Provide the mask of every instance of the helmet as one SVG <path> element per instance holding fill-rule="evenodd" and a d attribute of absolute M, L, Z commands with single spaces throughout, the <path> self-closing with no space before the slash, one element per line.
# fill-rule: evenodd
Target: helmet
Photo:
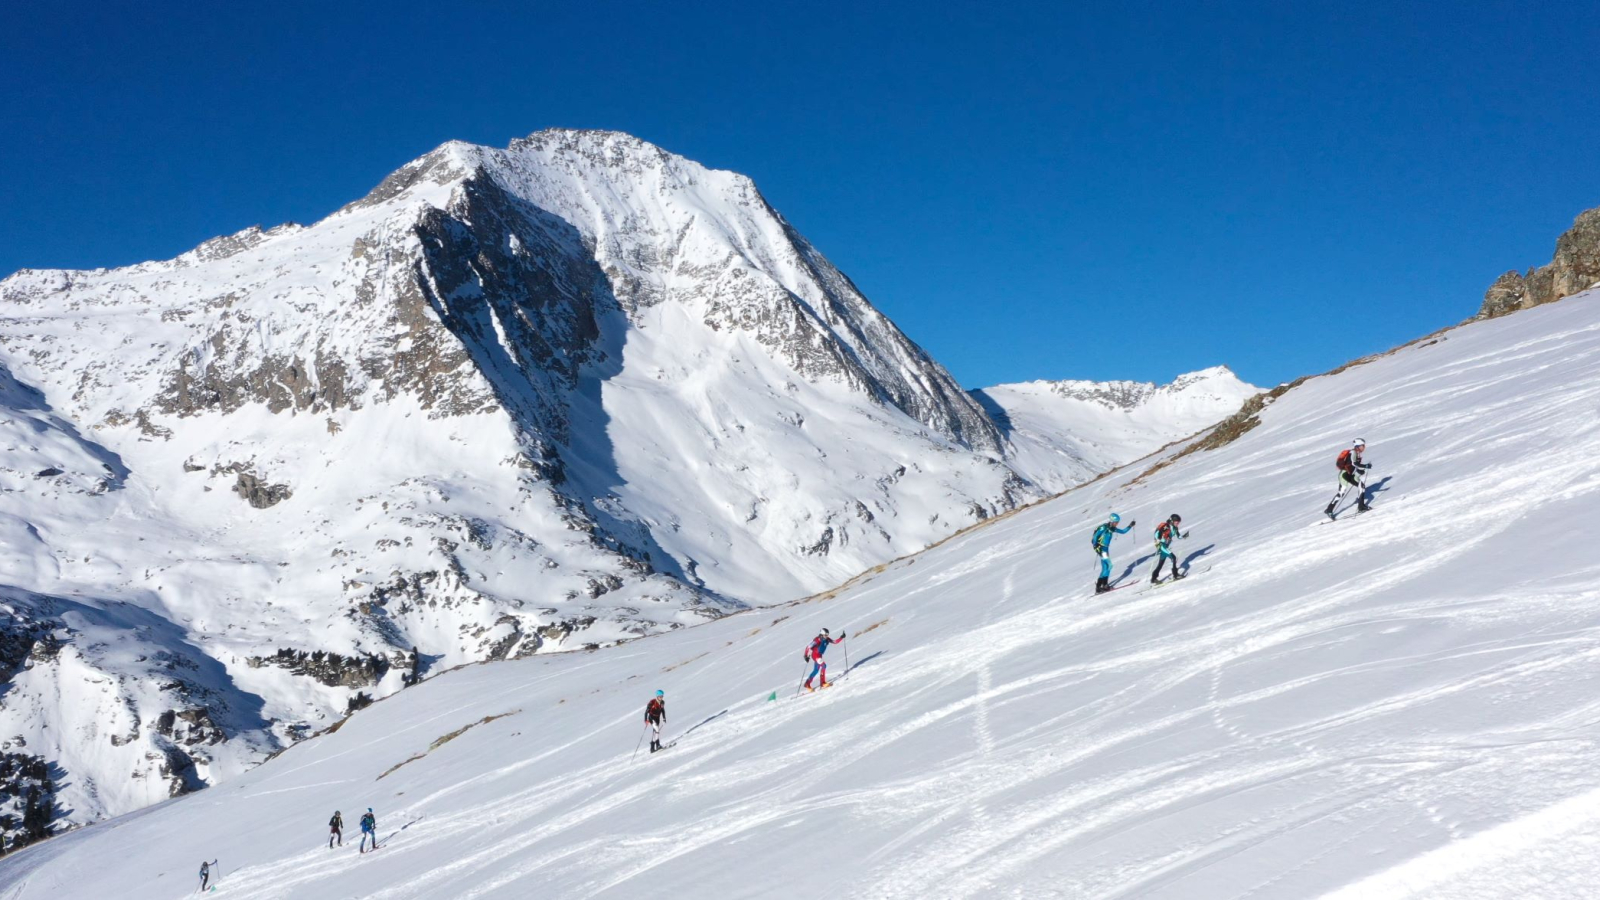
<path fill-rule="evenodd" d="M 654 693 L 656 697 L 664 697 L 664 693 L 662 690 L 658 690 Z"/>
<path fill-rule="evenodd" d="M 1109 521 L 1114 523 L 1120 521 L 1120 515 L 1117 513 L 1112 513 L 1109 517 Z"/>
<path fill-rule="evenodd" d="M 1181 522 L 1181 515 L 1175 513 L 1170 516 L 1169 521 L 1176 522 Z"/>
<path fill-rule="evenodd" d="M 825 636 L 830 635 L 830 631 L 826 628 L 822 628 L 820 633 Z"/>
<path fill-rule="evenodd" d="M 1364 439 L 1357 437 L 1353 442 L 1353 447 L 1365 447 L 1366 443 Z"/>

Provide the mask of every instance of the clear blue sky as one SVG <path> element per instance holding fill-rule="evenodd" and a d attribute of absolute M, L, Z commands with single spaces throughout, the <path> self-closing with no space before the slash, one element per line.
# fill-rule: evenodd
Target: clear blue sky
<path fill-rule="evenodd" d="M 366 191 L 390 171 L 450 138 L 497 145 L 548 125 L 623 129 L 702 162 L 751 174 L 775 206 L 968 387 L 1045 377 L 1160 379 L 1222 361 L 1261 385 L 1324 369 L 1467 317 L 1498 273 L 1549 260 L 1555 238 L 1581 209 L 1600 204 L 1600 19 L 1591 3 L 1468 2 L 1368 3 L 657 3 L 136 3 L 12 4 L 0 40 L 0 275 L 21 267 L 91 267 L 170 257 L 209 237 L 256 224 L 315 220 Z"/>

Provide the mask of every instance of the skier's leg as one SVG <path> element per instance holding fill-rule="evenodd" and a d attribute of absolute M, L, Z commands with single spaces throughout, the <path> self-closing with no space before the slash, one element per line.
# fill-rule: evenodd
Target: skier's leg
<path fill-rule="evenodd" d="M 805 687 L 810 688 L 819 671 L 819 663 L 817 660 L 813 660 L 813 667 L 810 673 L 805 680 L 804 685 Z"/>
<path fill-rule="evenodd" d="M 1332 499 L 1325 510 L 1326 514 L 1331 516 L 1339 503 L 1350 487 L 1353 483 L 1346 473 L 1341 472 L 1338 478 L 1336 492 Z"/>
<path fill-rule="evenodd" d="M 826 671 L 826 664 L 824 660 L 819 659 L 818 662 L 820 677 L 820 686 L 827 686 Z"/>

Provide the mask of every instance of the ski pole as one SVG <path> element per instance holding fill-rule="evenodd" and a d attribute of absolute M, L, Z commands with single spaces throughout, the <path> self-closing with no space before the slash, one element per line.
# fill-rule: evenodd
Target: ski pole
<path fill-rule="evenodd" d="M 797 684 L 796 690 L 794 696 L 798 697 L 800 691 L 803 686 L 806 672 L 806 666 L 810 665 L 809 659 L 803 664 L 802 679 Z"/>
<path fill-rule="evenodd" d="M 843 677 L 847 677 L 851 670 L 849 659 L 849 654 L 848 645 L 841 641 L 841 646 L 844 651 L 846 665 L 844 673 L 841 676 L 841 681 Z"/>
<path fill-rule="evenodd" d="M 642 744 L 644 736 L 648 731 L 651 724 L 647 721 L 642 732 L 632 756 L 630 758 L 630 763 L 636 759 L 637 753 Z"/>

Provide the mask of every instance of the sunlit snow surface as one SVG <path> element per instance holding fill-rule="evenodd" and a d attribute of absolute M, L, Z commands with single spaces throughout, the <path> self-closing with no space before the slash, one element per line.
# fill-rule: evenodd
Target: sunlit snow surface
<path fill-rule="evenodd" d="M 220 859 L 221 893 L 236 897 L 1056 897 L 1291 898 L 1342 890 L 1347 897 L 1581 897 L 1600 884 L 1600 591 L 1592 531 L 1600 501 L 1600 306 L 1593 294 L 1464 328 L 1292 391 L 1265 410 L 1262 425 L 1221 450 L 1190 455 L 1134 486 L 1135 469 L 969 533 L 830 597 L 741 615 L 604 650 L 469 667 L 394 696 L 226 785 L 61 837 L 0 861 L 0 896 L 174 898 L 193 891 L 200 859 Z M 1185 515 L 1191 581 L 1093 597 L 1089 529 L 1112 509 L 1140 524 L 1112 548 L 1123 584 L 1145 576 L 1151 526 L 1173 510 Z M 1370 441 L 1376 512 L 1330 524 L 1323 519 L 1337 449 L 1357 434 Z M 802 646 L 820 625 L 851 633 L 829 656 L 837 678 L 848 650 L 855 668 L 833 690 L 794 698 Z M 326 819 L 339 808 L 351 824 L 370 804 L 386 842 L 374 856 L 326 848 Z M 646 697 L 659 687 L 669 698 L 668 750 L 631 759 Z M 438 739 L 499 714 L 434 749 Z"/>

